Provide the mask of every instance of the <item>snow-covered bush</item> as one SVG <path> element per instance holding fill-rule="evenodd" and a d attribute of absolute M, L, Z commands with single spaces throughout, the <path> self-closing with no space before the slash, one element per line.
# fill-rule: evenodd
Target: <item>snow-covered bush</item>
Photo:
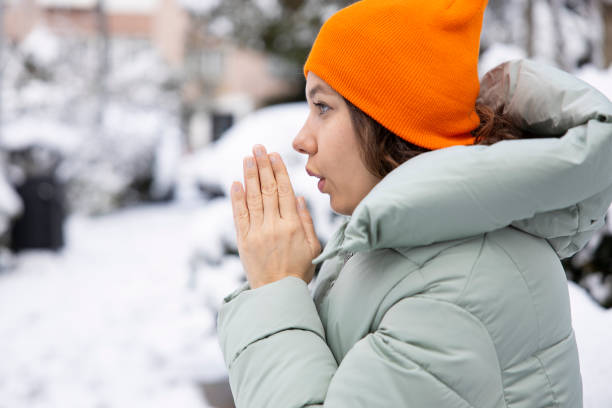
<path fill-rule="evenodd" d="M 176 161 L 182 151 L 179 121 L 179 97 L 176 87 L 176 75 L 169 69 L 149 43 L 141 40 L 118 38 L 110 40 L 109 74 L 100 78 L 98 46 L 95 39 L 76 36 L 57 36 L 43 28 L 36 28 L 21 43 L 6 50 L 6 64 L 3 73 L 3 130 L 2 149 L 10 151 L 31 148 L 60 152 L 62 159 L 56 174 L 66 186 L 69 209 L 87 213 L 104 213 L 120 206 L 142 200 L 168 198 L 172 194 Z"/>

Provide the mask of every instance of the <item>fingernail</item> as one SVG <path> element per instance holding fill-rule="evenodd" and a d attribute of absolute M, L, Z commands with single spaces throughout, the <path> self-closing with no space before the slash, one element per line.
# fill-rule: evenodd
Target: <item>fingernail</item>
<path fill-rule="evenodd" d="M 272 163 L 276 163 L 278 160 L 278 158 L 276 154 L 273 154 L 269 155 L 269 158 Z"/>
<path fill-rule="evenodd" d="M 298 198 L 298 207 L 300 210 L 304 210 L 306 208 L 305 203 L 305 201 L 303 197 L 299 197 L 301 198 Z"/>
<path fill-rule="evenodd" d="M 255 166 L 255 162 L 253 158 L 252 157 L 248 157 L 246 160 L 246 164 L 247 168 L 253 168 Z"/>
<path fill-rule="evenodd" d="M 239 192 L 240 190 L 240 184 L 238 182 L 234 182 L 232 186 L 232 191 L 235 192 Z"/>
<path fill-rule="evenodd" d="M 256 146 L 254 150 L 255 150 L 255 154 L 257 157 L 261 157 L 264 153 L 265 151 L 263 147 L 261 146 Z"/>

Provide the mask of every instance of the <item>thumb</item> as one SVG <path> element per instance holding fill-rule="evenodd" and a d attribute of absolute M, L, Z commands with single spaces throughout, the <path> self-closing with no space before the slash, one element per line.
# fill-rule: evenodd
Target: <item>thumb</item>
<path fill-rule="evenodd" d="M 313 258 L 317 256 L 321 251 L 321 246 L 314 229 L 314 225 L 309 211 L 306 204 L 304 197 L 299 197 L 297 201 L 298 212 L 300 220 L 313 255 Z"/>

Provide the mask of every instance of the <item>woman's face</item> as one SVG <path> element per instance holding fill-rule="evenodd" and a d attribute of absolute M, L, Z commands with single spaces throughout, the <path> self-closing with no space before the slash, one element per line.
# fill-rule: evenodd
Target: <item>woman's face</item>
<path fill-rule="evenodd" d="M 294 149 L 309 156 L 306 169 L 309 174 L 320 179 L 318 186 L 322 193 L 329 194 L 331 208 L 339 214 L 351 215 L 357 205 L 380 180 L 369 172 L 363 162 L 356 134 L 352 124 L 349 108 L 341 95 L 334 90 L 324 81 L 312 72 L 308 72 L 306 87 L 306 96 L 310 110 L 308 118 L 293 142 Z"/>

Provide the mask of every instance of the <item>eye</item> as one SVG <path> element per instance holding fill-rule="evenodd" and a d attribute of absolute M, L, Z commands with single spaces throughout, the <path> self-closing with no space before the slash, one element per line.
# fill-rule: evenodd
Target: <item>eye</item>
<path fill-rule="evenodd" d="M 319 108 L 320 112 L 320 114 L 324 114 L 325 113 L 330 109 L 329 106 L 323 103 L 314 103 L 315 106 Z"/>

